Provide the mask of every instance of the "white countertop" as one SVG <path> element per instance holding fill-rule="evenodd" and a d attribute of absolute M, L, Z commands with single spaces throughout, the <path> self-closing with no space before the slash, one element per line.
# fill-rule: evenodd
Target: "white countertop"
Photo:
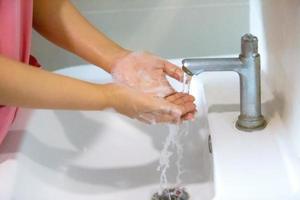
<path fill-rule="evenodd" d="M 215 187 L 216 193 L 215 200 L 279 200 L 286 199 L 296 200 L 300 199 L 299 190 L 296 189 L 300 181 L 299 174 L 300 167 L 291 172 L 288 166 L 289 155 L 282 144 L 280 137 L 286 131 L 277 113 L 277 109 L 274 103 L 273 97 L 264 81 L 262 81 L 262 110 L 268 123 L 267 127 L 262 131 L 246 132 L 240 131 L 235 128 L 235 123 L 239 114 L 239 82 L 238 77 L 235 73 L 227 72 L 216 72 L 208 74 L 199 75 L 203 82 L 209 112 L 208 116 L 212 139 L 214 166 Z M 294 176 L 298 175 L 298 178 Z"/>
<path fill-rule="evenodd" d="M 262 104 L 263 113 L 268 121 L 268 125 L 264 130 L 252 132 L 243 132 L 236 129 L 234 124 L 239 114 L 239 84 L 238 75 L 232 72 L 208 72 L 195 77 L 195 79 L 201 79 L 203 83 L 205 92 L 205 98 L 195 97 L 199 100 L 206 100 L 208 107 L 208 118 L 212 139 L 214 168 L 215 200 L 300 200 L 300 165 L 296 160 L 286 144 L 282 136 L 287 132 L 278 116 L 276 107 L 272 95 L 264 81 L 262 83 Z M 3 181 L 5 179 L 10 180 L 8 176 L 15 176 L 24 177 L 20 173 L 15 159 L 8 159 L 0 164 L 0 176 Z M 14 188 L 14 183 L 6 182 L 1 181 L 0 188 L 7 188 L 8 191 L 13 192 Z M 10 148 L 2 147 L 6 152 L 5 156 L 15 156 Z M 83 76 L 89 77 L 95 72 L 87 70 Z M 179 65 L 180 59 L 171 61 Z M 109 74 L 105 78 L 110 79 Z M 3 196 L 0 198 L 8 199 Z M 53 139 L 49 136 L 49 140 Z"/>

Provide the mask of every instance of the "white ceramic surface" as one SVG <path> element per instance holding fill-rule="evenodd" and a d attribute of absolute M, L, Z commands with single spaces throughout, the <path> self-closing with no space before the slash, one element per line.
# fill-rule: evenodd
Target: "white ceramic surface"
<path fill-rule="evenodd" d="M 160 150 L 168 131 L 164 125 L 148 126 L 119 115 L 110 111 L 98 112 L 82 112 L 39 110 L 22 110 L 13 129 L 4 144 L 0 148 L 0 200 L 12 200 L 88 199 L 114 200 L 125 199 L 149 199 L 151 195 L 158 187 L 159 174 L 155 171 Z M 263 112 L 268 122 L 266 129 L 254 132 L 242 132 L 237 130 L 234 125 L 239 113 L 239 80 L 236 74 L 228 72 L 203 73 L 192 80 L 192 92 L 196 97 L 196 104 L 199 111 L 197 120 L 192 123 L 190 132 L 185 141 L 185 149 L 186 155 L 184 161 L 187 172 L 184 176 L 184 180 L 193 200 L 211 199 L 222 200 L 300 200 L 300 167 L 289 147 L 284 136 L 287 132 L 277 112 L 277 108 L 272 94 L 263 80 L 262 85 L 262 92 Z M 95 82 L 106 82 L 111 78 L 92 66 L 82 66 L 58 71 L 60 73 Z M 212 136 L 213 156 L 213 165 L 207 146 L 207 139 L 209 132 Z M 173 178 L 174 169 L 170 169 Z M 173 60 L 178 64 L 180 60 Z"/>
<path fill-rule="evenodd" d="M 92 112 L 40 110 L 21 109 L 15 124 L 0 149 L 0 200 L 52 200 L 56 199 L 89 200 L 119 200 L 124 199 L 149 200 L 159 187 L 159 175 L 157 171 L 159 155 L 166 137 L 169 131 L 167 125 L 146 125 L 118 114 L 112 111 L 97 111 Z M 183 164 L 186 172 L 182 177 L 183 181 L 193 200 L 208 200 L 213 198 L 212 168 L 212 158 L 208 148 L 208 126 L 205 101 L 199 99 L 196 104 L 199 111 L 197 119 L 191 124 L 189 133 L 184 140 L 185 147 Z M 62 74 L 92 82 L 103 83 L 111 81 L 110 76 L 95 66 L 88 65 L 68 68 L 56 72 Z M 174 182 L 177 171 L 173 165 L 168 172 L 169 181 Z M 200 82 L 194 81 L 191 86 L 197 89 L 195 95 L 199 96 L 202 92 Z M 174 86 L 180 90 L 181 84 L 173 82 Z"/>
<path fill-rule="evenodd" d="M 262 56 L 262 69 L 271 88 L 274 92 L 277 106 L 277 111 L 284 124 L 288 131 L 284 136 L 288 147 L 294 152 L 295 161 L 300 165 L 300 125 L 299 121 L 300 115 L 300 106 L 299 102 L 300 98 L 300 91 L 299 89 L 300 81 L 299 77 L 300 73 L 299 62 L 300 64 L 300 31 L 299 27 L 300 21 L 300 1 L 288 0 L 277 0 L 275 4 L 273 0 L 252 0 L 250 3 L 250 14 L 251 24 L 250 29 L 252 33 L 258 36 L 260 47 L 260 52 Z"/>
<path fill-rule="evenodd" d="M 235 128 L 235 122 L 239 114 L 239 80 L 238 75 L 232 72 L 217 72 L 202 74 L 198 78 L 202 80 L 208 107 L 208 119 L 212 138 L 214 165 L 215 189 L 215 200 L 300 200 L 299 182 L 300 184 L 300 167 L 286 145 L 286 141 L 283 136 L 288 133 L 277 113 L 278 109 L 273 96 L 264 80 L 262 80 L 262 109 L 268 123 L 267 127 L 264 130 L 252 132 L 244 132 L 240 131 Z"/>

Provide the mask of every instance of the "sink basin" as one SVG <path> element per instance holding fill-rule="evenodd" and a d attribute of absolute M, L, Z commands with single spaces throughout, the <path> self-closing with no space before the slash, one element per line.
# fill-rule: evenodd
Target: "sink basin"
<path fill-rule="evenodd" d="M 169 130 L 167 125 L 147 125 L 109 110 L 103 111 L 70 111 L 21 109 L 12 129 L 0 149 L 0 200 L 7 200 L 11 199 L 34 200 L 70 199 L 75 200 L 118 200 L 125 199 L 148 200 L 159 188 L 160 174 L 157 170 L 160 153 Z M 182 176 L 182 184 L 190 194 L 192 200 L 208 200 L 213 198 L 214 194 L 213 167 L 212 155 L 209 149 L 209 131 L 207 115 L 207 108 L 200 79 L 194 79 L 191 86 L 191 93 L 197 97 L 196 101 L 198 113 L 195 121 L 189 123 L 189 134 L 183 139 L 184 151 L 184 158 L 182 162 L 185 172 Z M 111 81 L 111 76 L 93 65 L 84 65 L 56 71 L 56 73 L 96 83 L 106 83 Z M 174 184 L 177 171 L 174 163 L 168 171 L 167 172 L 169 182 Z M 172 85 L 181 91 L 181 84 L 171 80 Z M 178 64 L 180 60 L 173 61 Z M 174 162 L 175 157 L 170 161 Z"/>
<path fill-rule="evenodd" d="M 118 200 L 125 199 L 148 200 L 159 188 L 160 173 L 156 171 L 163 144 L 169 132 L 167 125 L 147 125 L 120 115 L 110 110 L 96 112 L 40 110 L 21 109 L 12 129 L 0 148 L 0 200 L 46 200 L 61 199 L 84 200 Z M 239 80 L 237 74 L 230 72 L 215 72 L 213 73 L 204 73 L 192 79 L 191 92 L 196 98 L 196 103 L 198 112 L 195 121 L 189 123 L 189 134 L 183 139 L 184 151 L 184 158 L 182 162 L 185 172 L 182 176 L 182 181 L 192 200 L 300 200 L 300 162 L 286 142 L 287 131 L 279 115 L 276 100 L 262 77 L 262 108 L 269 125 L 261 131 L 247 132 L 238 131 L 234 126 L 239 113 Z M 104 83 L 111 81 L 111 77 L 97 67 L 90 65 L 84 65 L 60 70 L 55 73 L 62 74 L 91 82 Z M 168 171 L 168 181 L 173 184 L 177 173 L 174 161 L 176 157 L 172 156 L 172 164 Z M 171 84 L 180 91 L 183 86 L 172 79 Z M 171 61 L 180 66 L 181 59 Z M 211 152 L 209 146 L 213 147 Z"/>

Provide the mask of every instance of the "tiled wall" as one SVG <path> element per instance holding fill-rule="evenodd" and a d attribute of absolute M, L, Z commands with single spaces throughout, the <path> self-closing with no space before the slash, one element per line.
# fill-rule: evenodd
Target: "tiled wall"
<path fill-rule="evenodd" d="M 240 36 L 249 31 L 249 9 L 248 0 L 146 0 L 72 0 L 77 7 L 95 26 L 99 28 L 114 40 L 123 46 L 135 50 L 146 50 L 167 58 L 172 58 L 198 56 L 206 56 L 238 53 L 240 48 Z M 51 69 L 81 64 L 83 61 L 70 54 L 51 45 L 35 33 L 33 40 L 33 53 L 40 59 L 44 66 L 48 66 Z"/>

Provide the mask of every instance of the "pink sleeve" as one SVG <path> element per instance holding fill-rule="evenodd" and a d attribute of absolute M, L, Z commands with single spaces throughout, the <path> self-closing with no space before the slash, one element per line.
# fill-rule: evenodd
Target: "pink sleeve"
<path fill-rule="evenodd" d="M 32 0 L 0 0 L 0 54 L 9 58 L 25 63 L 29 63 L 30 53 L 31 36 L 32 26 L 32 14 L 33 10 L 32 5 Z M 8 132 L 9 128 L 15 117 L 18 108 L 13 107 L 3 106 L 0 105 L 0 145 L 3 140 Z M 35 62 L 36 65 L 39 62 Z"/>

